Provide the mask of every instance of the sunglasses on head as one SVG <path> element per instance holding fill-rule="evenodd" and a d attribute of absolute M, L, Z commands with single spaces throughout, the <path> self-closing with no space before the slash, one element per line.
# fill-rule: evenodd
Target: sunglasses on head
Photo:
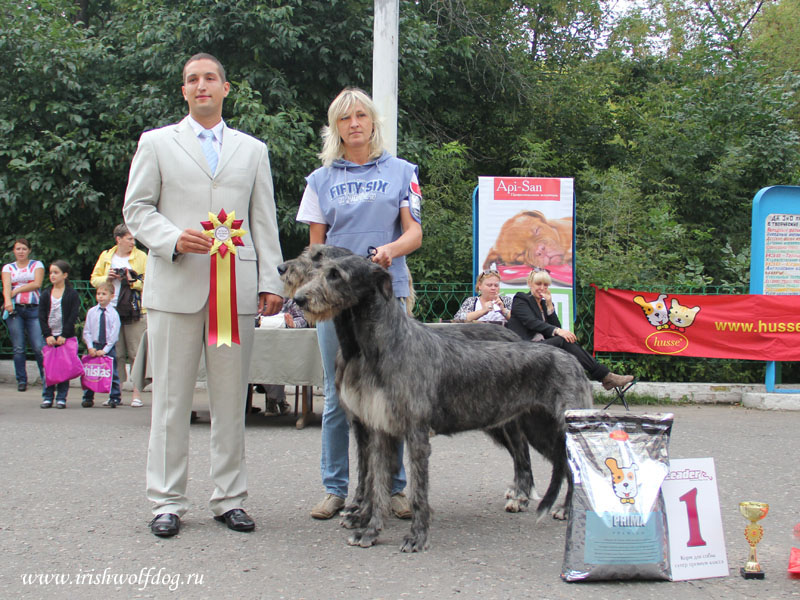
<path fill-rule="evenodd" d="M 486 276 L 489 275 L 499 275 L 499 271 L 496 269 L 488 269 L 482 271 L 482 275 Z"/>
<path fill-rule="evenodd" d="M 533 270 L 533 272 L 546 272 L 546 273 L 550 274 L 550 271 L 548 269 L 540 267 L 534 267 Z"/>

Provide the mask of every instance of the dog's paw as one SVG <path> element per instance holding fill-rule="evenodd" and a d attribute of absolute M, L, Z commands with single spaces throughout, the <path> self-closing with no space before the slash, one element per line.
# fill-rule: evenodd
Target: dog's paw
<path fill-rule="evenodd" d="M 566 507 L 561 507 L 552 511 L 551 515 L 554 519 L 564 521 L 562 520 L 566 520 L 568 515 Z"/>
<path fill-rule="evenodd" d="M 426 535 L 409 533 L 404 538 L 403 544 L 401 545 L 400 550 L 407 553 L 426 551 L 429 547 Z"/>
<path fill-rule="evenodd" d="M 378 535 L 378 531 L 374 529 L 359 529 L 350 536 L 347 541 L 348 545 L 353 546 L 357 546 L 365 548 L 371 547 L 377 543 Z"/>
<path fill-rule="evenodd" d="M 340 515 L 345 516 L 356 513 L 360 510 L 360 503 L 356 502 L 348 504 L 341 509 Z"/>
<path fill-rule="evenodd" d="M 522 497 L 512 497 L 507 500 L 505 507 L 505 511 L 513 513 L 521 512 L 527 509 L 529 502 L 528 498 Z"/>

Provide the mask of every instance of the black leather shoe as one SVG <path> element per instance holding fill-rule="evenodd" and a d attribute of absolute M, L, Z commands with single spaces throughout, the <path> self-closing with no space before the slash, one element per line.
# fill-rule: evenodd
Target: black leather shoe
<path fill-rule="evenodd" d="M 151 522 L 150 525 L 151 532 L 155 535 L 161 537 L 170 537 L 178 534 L 180 527 L 180 519 L 177 515 L 170 513 L 165 513 L 157 515 Z"/>
<path fill-rule="evenodd" d="M 27 383 L 19 383 L 18 386 L 18 391 L 21 392 L 25 392 L 27 388 Z"/>
<path fill-rule="evenodd" d="M 222 515 L 213 517 L 215 520 L 226 523 L 227 527 L 235 531 L 246 532 L 253 531 L 255 528 L 255 523 L 247 514 L 243 509 L 231 509 Z"/>

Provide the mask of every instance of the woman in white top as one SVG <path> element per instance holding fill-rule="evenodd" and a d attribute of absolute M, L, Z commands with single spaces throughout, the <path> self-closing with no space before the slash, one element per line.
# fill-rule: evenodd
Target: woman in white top
<path fill-rule="evenodd" d="M 510 317 L 513 298 L 507 295 L 500 295 L 500 276 L 498 270 L 490 269 L 482 272 L 478 277 L 475 288 L 479 295 L 468 298 L 463 302 L 458 312 L 454 316 L 453 320 L 459 322 L 487 322 L 505 325 Z"/>
<path fill-rule="evenodd" d="M 4 304 L 3 317 L 8 327 L 13 347 L 13 357 L 18 390 L 24 392 L 27 388 L 25 341 L 26 336 L 33 350 L 42 381 L 44 381 L 42 362 L 42 354 L 43 340 L 38 318 L 39 291 L 44 277 L 44 264 L 40 261 L 30 259 L 31 246 L 26 238 L 18 238 L 12 245 L 15 261 L 2 267 L 2 277 Z"/>

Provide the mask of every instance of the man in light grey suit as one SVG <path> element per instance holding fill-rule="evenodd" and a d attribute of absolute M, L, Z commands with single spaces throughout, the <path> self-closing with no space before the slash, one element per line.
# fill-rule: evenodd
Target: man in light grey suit
<path fill-rule="evenodd" d="M 148 345 L 153 374 L 153 400 L 147 471 L 147 493 L 154 506 L 151 533 L 165 538 L 179 533 L 180 519 L 190 506 L 186 497 L 190 415 L 199 359 L 205 343 L 211 421 L 211 473 L 215 487 L 209 505 L 214 517 L 235 531 L 252 531 L 256 525 L 241 507 L 247 493 L 244 457 L 244 422 L 245 394 L 256 312 L 275 315 L 282 307 L 281 286 L 276 267 L 282 262 L 267 146 L 248 135 L 227 127 L 222 120 L 222 104 L 230 89 L 222 64 L 208 53 L 192 56 L 184 65 L 182 90 L 190 114 L 177 124 L 143 133 L 131 165 L 123 212 L 129 231 L 150 250 L 142 300 L 148 311 Z M 210 257 L 211 239 L 201 233 L 201 222 L 209 220 L 209 212 L 217 215 L 221 209 L 244 221 L 241 227 L 247 232 L 235 255 L 236 289 L 241 344 L 220 347 L 206 344 L 209 322 Z"/>

